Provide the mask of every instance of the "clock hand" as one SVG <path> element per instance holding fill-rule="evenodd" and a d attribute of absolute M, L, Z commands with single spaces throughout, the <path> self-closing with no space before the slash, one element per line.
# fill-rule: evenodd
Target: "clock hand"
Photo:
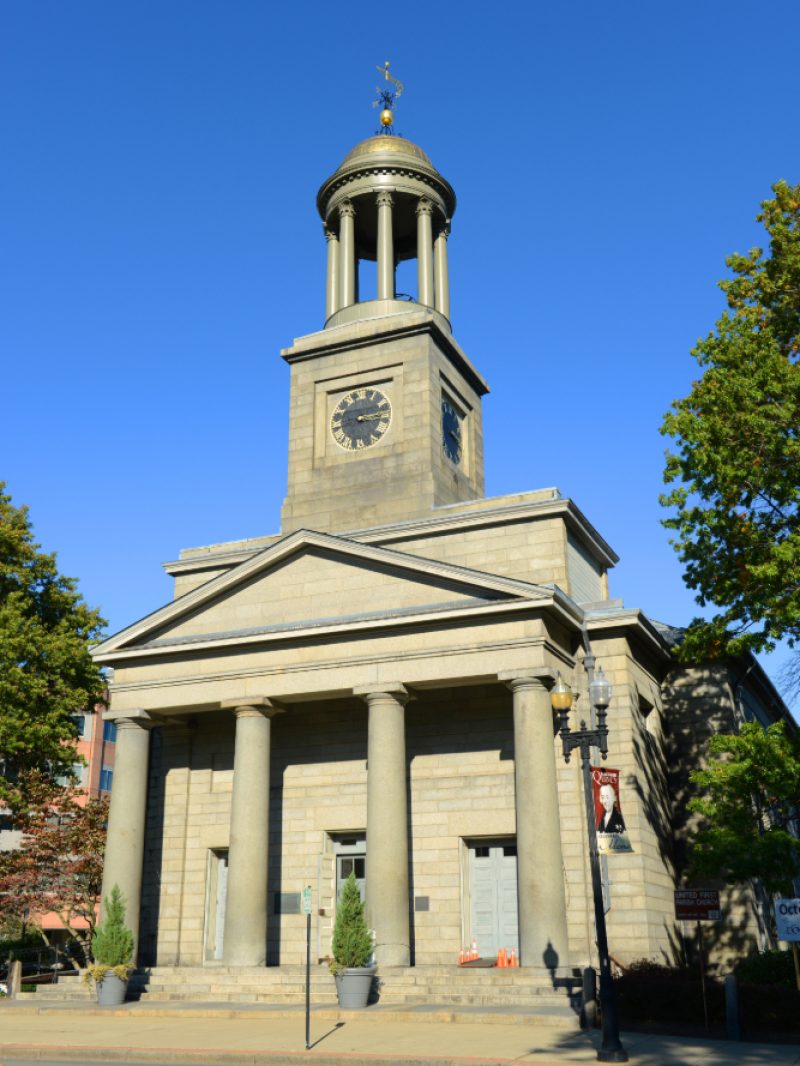
<path fill-rule="evenodd" d="M 357 415 L 357 421 L 361 422 L 373 420 L 377 420 L 383 417 L 383 414 L 380 412 L 364 415 Z"/>

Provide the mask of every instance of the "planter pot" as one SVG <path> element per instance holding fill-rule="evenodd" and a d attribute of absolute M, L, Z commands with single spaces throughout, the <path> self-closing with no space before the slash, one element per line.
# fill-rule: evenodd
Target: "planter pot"
<path fill-rule="evenodd" d="M 361 968 L 346 968 L 335 976 L 339 1006 L 344 1009 L 354 1009 L 366 1007 L 371 989 L 375 971 L 375 967 L 365 967 Z"/>
<path fill-rule="evenodd" d="M 98 1005 L 103 1006 L 118 1006 L 124 1003 L 127 989 L 127 981 L 121 979 L 113 973 L 108 973 L 96 984 L 97 998 Z"/>

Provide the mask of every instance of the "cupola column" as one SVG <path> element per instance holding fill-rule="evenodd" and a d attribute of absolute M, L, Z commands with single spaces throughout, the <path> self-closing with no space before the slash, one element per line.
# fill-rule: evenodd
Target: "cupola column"
<path fill-rule="evenodd" d="M 432 221 L 433 205 L 431 201 L 423 197 L 419 201 L 416 209 L 417 219 L 418 296 L 418 303 L 425 306 L 433 307 L 434 301 L 432 238 Z"/>
<path fill-rule="evenodd" d="M 326 320 L 339 309 L 339 256 L 340 252 L 338 235 L 326 225 L 324 231 L 327 244 L 327 272 L 326 295 Z"/>
<path fill-rule="evenodd" d="M 447 239 L 449 235 L 449 227 L 446 222 L 440 230 L 434 243 L 435 308 L 449 320 L 450 314 L 449 279 L 447 248 Z"/>
<path fill-rule="evenodd" d="M 393 198 L 390 192 L 380 191 L 376 197 L 378 210 L 377 251 L 377 299 L 382 300 L 392 300 L 395 296 L 395 271 L 393 237 Z"/>
<path fill-rule="evenodd" d="M 339 302 L 338 310 L 352 305 L 356 300 L 356 268 L 355 245 L 355 210 L 353 204 L 349 201 L 344 201 L 339 208 L 340 227 L 339 236 Z"/>

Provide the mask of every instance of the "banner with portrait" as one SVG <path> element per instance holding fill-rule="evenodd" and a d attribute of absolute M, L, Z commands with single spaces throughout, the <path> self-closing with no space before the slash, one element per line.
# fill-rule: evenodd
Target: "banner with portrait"
<path fill-rule="evenodd" d="M 619 789 L 619 770 L 606 767 L 591 767 L 591 775 L 593 791 L 595 822 L 597 832 L 598 850 L 603 853 L 617 853 L 632 852 L 632 850 L 621 807 Z"/>

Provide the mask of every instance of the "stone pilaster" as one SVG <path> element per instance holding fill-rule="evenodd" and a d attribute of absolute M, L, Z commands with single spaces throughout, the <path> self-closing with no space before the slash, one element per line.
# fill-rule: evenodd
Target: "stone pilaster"
<path fill-rule="evenodd" d="M 408 807 L 406 774 L 405 705 L 409 695 L 400 683 L 355 689 L 355 694 L 363 696 L 368 705 L 366 912 L 368 924 L 375 932 L 375 955 L 377 963 L 384 966 L 408 966 L 410 962 L 409 888 L 408 865 Z"/>

